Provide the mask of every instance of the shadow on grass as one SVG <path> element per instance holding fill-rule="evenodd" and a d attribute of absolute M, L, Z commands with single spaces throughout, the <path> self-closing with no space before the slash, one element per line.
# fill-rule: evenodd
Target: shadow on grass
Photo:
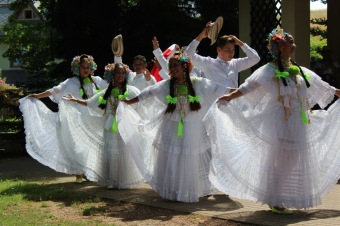
<path fill-rule="evenodd" d="M 78 187 L 77 184 L 66 183 L 64 184 L 46 184 L 30 183 L 23 180 L 19 178 L 15 179 L 8 179 L 0 178 L 1 183 L 9 183 L 14 185 L 10 185 L 5 189 L 0 192 L 0 196 L 7 196 L 22 195 L 25 200 L 40 202 L 41 201 L 51 201 L 62 202 L 65 206 L 69 206 L 75 203 L 81 203 L 96 202 L 100 201 L 100 198 L 92 196 L 84 192 L 76 191 L 74 190 Z"/>

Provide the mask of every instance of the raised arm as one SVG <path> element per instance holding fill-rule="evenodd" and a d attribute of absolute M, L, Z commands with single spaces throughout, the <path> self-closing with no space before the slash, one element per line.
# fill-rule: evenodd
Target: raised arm
<path fill-rule="evenodd" d="M 207 37 L 208 36 L 208 32 L 211 25 L 212 21 L 209 21 L 206 25 L 202 32 L 196 37 L 196 41 L 201 42 L 201 40 Z"/>
<path fill-rule="evenodd" d="M 163 54 L 163 53 L 159 47 L 159 43 L 156 37 L 154 37 L 152 41 L 154 50 L 153 51 L 154 55 L 159 63 L 162 69 L 167 70 L 168 70 L 168 63 Z"/>

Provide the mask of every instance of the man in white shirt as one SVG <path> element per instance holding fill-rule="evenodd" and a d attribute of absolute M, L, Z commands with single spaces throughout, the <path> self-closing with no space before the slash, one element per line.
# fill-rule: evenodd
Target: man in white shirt
<path fill-rule="evenodd" d="M 129 80 L 128 84 L 136 87 L 140 90 L 142 90 L 147 87 L 156 83 L 154 76 L 150 74 L 149 70 L 147 68 L 147 64 L 146 59 L 145 57 L 141 55 L 137 55 L 136 57 L 135 55 L 133 62 L 133 66 L 134 72 L 129 72 L 129 76 L 132 78 Z"/>
<path fill-rule="evenodd" d="M 216 43 L 217 53 L 217 58 L 205 57 L 201 56 L 196 53 L 196 50 L 199 44 L 202 39 L 207 37 L 210 25 L 210 21 L 205 28 L 189 45 L 186 51 L 187 55 L 193 60 L 194 66 L 203 72 L 206 78 L 222 84 L 228 87 L 234 88 L 238 88 L 238 73 L 249 68 L 253 66 L 261 60 L 257 52 L 246 44 L 233 35 L 225 35 L 219 38 Z M 234 59 L 235 45 L 240 46 L 247 56 L 243 58 L 238 58 Z"/>

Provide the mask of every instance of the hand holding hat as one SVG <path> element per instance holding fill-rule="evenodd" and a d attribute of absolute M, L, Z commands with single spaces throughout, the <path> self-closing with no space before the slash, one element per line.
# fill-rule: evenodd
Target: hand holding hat
<path fill-rule="evenodd" d="M 111 45 L 112 51 L 115 56 L 122 56 L 123 54 L 124 49 L 123 44 L 123 39 L 121 34 L 117 35 L 117 36 L 113 38 Z"/>
<path fill-rule="evenodd" d="M 211 38 L 211 45 L 212 45 L 216 42 L 217 36 L 221 29 L 223 25 L 223 16 L 222 18 L 221 16 L 217 18 L 215 22 L 211 23 L 210 24 L 210 25 L 207 36 L 210 40 Z"/>

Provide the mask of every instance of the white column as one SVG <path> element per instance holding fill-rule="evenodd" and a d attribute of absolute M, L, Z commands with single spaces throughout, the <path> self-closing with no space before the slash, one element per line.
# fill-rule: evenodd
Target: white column
<path fill-rule="evenodd" d="M 298 64 L 310 68 L 310 0 L 282 0 L 282 24 L 283 30 L 289 33 L 294 37 L 297 47 L 294 58 Z"/>

